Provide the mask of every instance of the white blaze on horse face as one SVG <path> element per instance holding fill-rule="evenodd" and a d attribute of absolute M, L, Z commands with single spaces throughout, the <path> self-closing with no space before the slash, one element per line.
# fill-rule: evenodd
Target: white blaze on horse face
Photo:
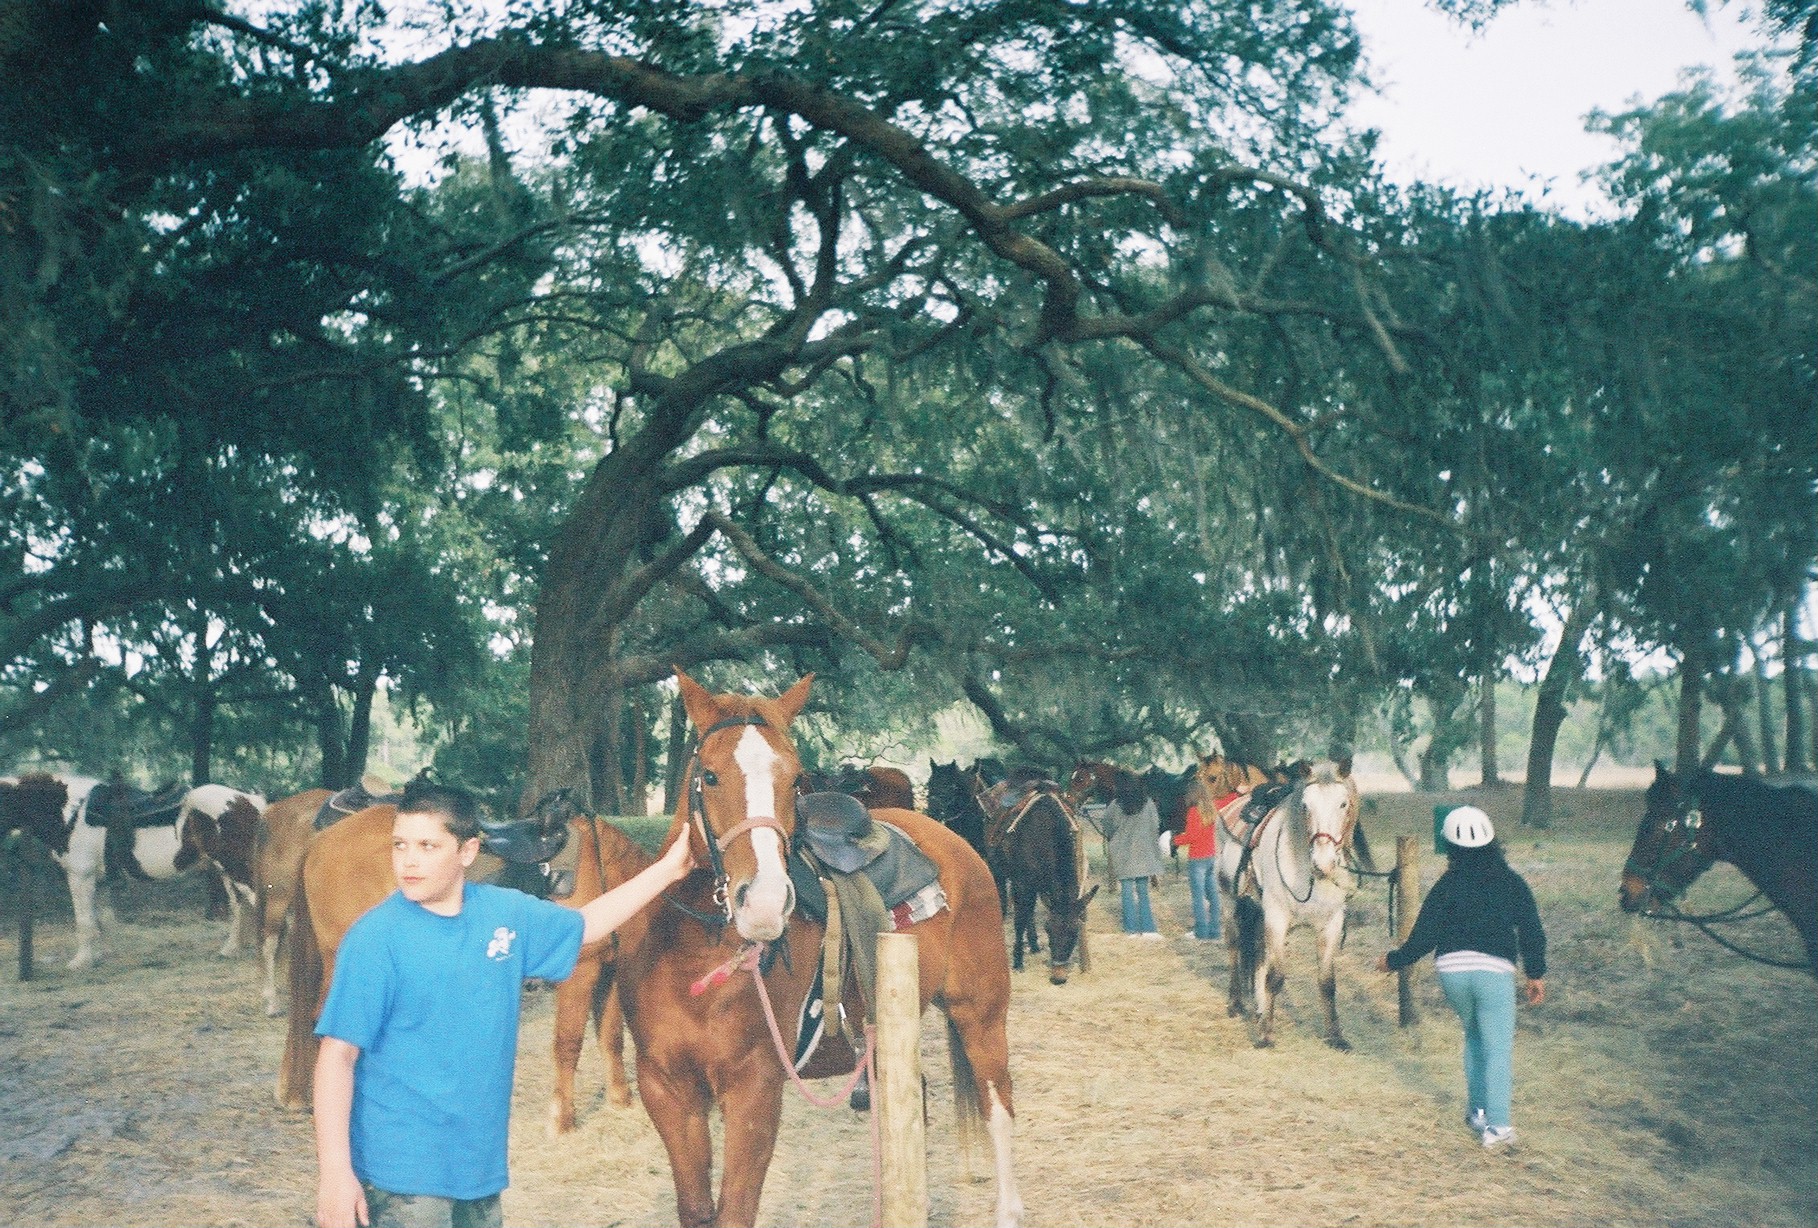
<path fill-rule="evenodd" d="M 1317 874 L 1332 878 L 1342 866 L 1343 846 L 1347 833 L 1351 795 L 1349 787 L 1344 781 L 1316 781 L 1305 786 L 1302 800 L 1307 810 L 1308 831 L 1311 842 L 1310 856 Z"/>
<path fill-rule="evenodd" d="M 775 827 L 759 826 L 748 831 L 758 868 L 753 879 L 744 889 L 736 905 L 735 928 L 749 941 L 769 942 L 782 935 L 791 903 L 789 882 L 781 839 Z M 732 755 L 745 780 L 745 819 L 776 818 L 777 767 L 781 759 L 755 726 L 746 726 Z"/>

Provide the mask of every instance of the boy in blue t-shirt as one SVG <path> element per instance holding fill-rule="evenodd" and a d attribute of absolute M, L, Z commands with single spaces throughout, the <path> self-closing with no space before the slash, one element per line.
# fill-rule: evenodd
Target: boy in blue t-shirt
<path fill-rule="evenodd" d="M 470 794 L 447 786 L 414 782 L 397 807 L 391 856 L 399 890 L 358 919 L 339 946 L 333 983 L 315 1031 L 322 1039 L 313 1081 L 319 1176 L 316 1219 L 321 1228 L 487 1228 L 501 1223 L 499 1195 L 507 1184 L 507 1136 L 522 982 L 527 978 L 563 980 L 572 972 L 581 946 L 606 937 L 694 866 L 685 832 L 652 867 L 576 910 L 491 885 L 466 883 L 465 873 L 479 852 L 479 809 Z"/>

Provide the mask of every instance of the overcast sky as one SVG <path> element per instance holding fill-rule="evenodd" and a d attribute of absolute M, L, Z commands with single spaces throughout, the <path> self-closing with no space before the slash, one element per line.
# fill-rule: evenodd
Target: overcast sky
<path fill-rule="evenodd" d="M 1710 64 L 1730 79 L 1733 54 L 1761 43 L 1738 4 L 1708 0 L 1709 18 L 1700 18 L 1681 0 L 1523 0 L 1506 8 L 1480 34 L 1431 11 L 1423 0 L 1351 0 L 1382 97 L 1366 99 L 1354 113 L 1357 122 L 1383 132 L 1382 156 L 1393 174 L 1462 187 L 1520 187 L 1538 199 L 1541 185 L 1551 185 L 1551 204 L 1580 217 L 1602 200 L 1600 192 L 1580 185 L 1580 174 L 1610 160 L 1618 150 L 1610 140 L 1584 132 L 1583 116 L 1595 107 L 1614 112 L 1637 100 L 1649 102 L 1674 89 L 1684 68 Z"/>

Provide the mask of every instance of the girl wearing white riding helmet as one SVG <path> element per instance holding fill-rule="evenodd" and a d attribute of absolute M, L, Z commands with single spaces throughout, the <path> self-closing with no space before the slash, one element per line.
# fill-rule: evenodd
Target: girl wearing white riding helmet
<path fill-rule="evenodd" d="M 1510 1119 L 1516 1002 L 1515 979 L 1517 958 L 1525 971 L 1529 1005 L 1539 1005 L 1545 997 L 1546 940 L 1532 892 L 1525 881 L 1507 864 L 1487 813 L 1474 806 L 1460 806 L 1448 813 L 1441 824 L 1449 865 L 1427 895 L 1407 942 L 1378 960 L 1379 971 L 1399 971 L 1433 950 L 1441 988 L 1463 1024 L 1467 1101 L 1466 1124 L 1479 1134 L 1485 1149 L 1505 1149 L 1516 1141 Z"/>

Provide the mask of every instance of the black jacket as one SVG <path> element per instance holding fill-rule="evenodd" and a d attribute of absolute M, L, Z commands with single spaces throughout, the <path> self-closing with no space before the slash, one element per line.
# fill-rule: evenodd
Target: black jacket
<path fill-rule="evenodd" d="M 1475 951 L 1519 962 L 1529 978 L 1543 978 L 1546 970 L 1546 939 L 1532 892 L 1524 880 L 1498 857 L 1479 859 L 1467 867 L 1455 861 L 1433 886 L 1425 900 L 1406 944 L 1387 954 L 1387 963 L 1393 971 L 1409 966 L 1429 952 Z"/>

